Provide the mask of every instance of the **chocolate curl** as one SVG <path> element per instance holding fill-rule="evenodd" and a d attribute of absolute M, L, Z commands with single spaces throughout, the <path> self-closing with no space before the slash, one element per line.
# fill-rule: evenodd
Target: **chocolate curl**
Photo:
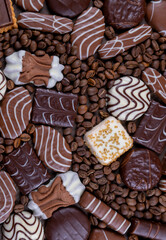
<path fill-rule="evenodd" d="M 126 233 L 131 224 L 131 223 L 119 214 L 104 203 L 88 192 L 85 191 L 82 196 L 79 202 L 80 206 L 84 208 L 84 209 L 92 214 L 100 220 L 106 223 L 107 225 L 107 226 L 123 235 L 124 234 Z"/>
<path fill-rule="evenodd" d="M 153 222 L 141 219 L 141 221 L 138 219 L 134 218 L 132 221 L 131 228 L 129 230 L 130 233 L 133 234 L 146 238 L 148 238 L 158 240 L 165 240 L 166 238 L 166 224 L 156 223 L 158 222 Z"/>

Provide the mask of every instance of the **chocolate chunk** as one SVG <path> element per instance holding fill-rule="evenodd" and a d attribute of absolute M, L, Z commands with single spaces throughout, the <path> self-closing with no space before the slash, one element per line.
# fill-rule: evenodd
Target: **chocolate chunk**
<path fill-rule="evenodd" d="M 84 209 L 92 214 L 99 219 L 104 222 L 112 229 L 118 232 L 123 235 L 126 233 L 131 224 L 131 223 L 103 202 L 102 201 L 98 199 L 90 193 L 86 191 L 85 191 L 82 196 L 79 203 L 81 207 L 85 208 Z"/>
<path fill-rule="evenodd" d="M 166 6 L 166 2 L 165 0 L 161 0 L 159 1 L 152 1 L 148 3 L 146 13 L 147 20 L 152 27 L 153 28 L 161 34 L 161 35 L 166 36 Z"/>
<path fill-rule="evenodd" d="M 9 216 L 13 210 L 15 204 L 16 196 L 16 189 L 13 181 L 9 175 L 9 174 L 4 171 L 0 171 L 0 206 L 0 223 L 4 222 Z"/>
<path fill-rule="evenodd" d="M 3 224 L 2 229 L 2 233 L 3 239 L 10 239 L 14 240 L 19 239 L 30 239 L 43 240 L 44 238 L 44 229 L 40 220 L 32 215 L 30 212 L 24 211 L 19 213 L 10 215 L 9 219 Z"/>
<path fill-rule="evenodd" d="M 36 93 L 35 93 L 33 109 L 32 114 L 32 122 L 36 124 L 37 123 L 44 124 L 52 126 L 69 127 L 73 127 L 75 121 L 76 113 L 78 98 L 76 95 L 70 94 L 66 94 L 58 92 L 58 93 L 53 90 L 40 89 L 36 89 Z"/>
<path fill-rule="evenodd" d="M 155 93 L 166 105 L 166 81 L 165 77 L 160 74 L 156 69 L 151 68 L 147 68 L 143 71 L 142 75 L 142 79 L 149 87 L 153 93 Z"/>
<path fill-rule="evenodd" d="M 152 32 L 152 31 L 151 27 L 146 24 L 143 24 L 126 32 L 121 34 L 115 38 L 111 40 L 100 46 L 99 51 L 98 50 L 101 59 L 109 59 L 116 56 L 117 55 L 139 44 L 149 38 Z"/>
<path fill-rule="evenodd" d="M 112 114 L 112 115 L 120 120 L 131 121 L 136 120 L 136 119 L 141 117 L 147 110 L 150 104 L 150 100 L 151 98 L 149 89 L 147 87 L 144 82 L 134 77 L 130 76 L 130 77 L 126 76 L 119 79 L 115 80 L 113 86 L 108 90 L 107 99 L 107 106 L 108 112 Z"/>
<path fill-rule="evenodd" d="M 53 33 L 64 34 L 72 31 L 73 27 L 73 23 L 70 19 L 58 16 L 53 15 L 49 15 L 38 13 L 28 12 L 24 12 L 26 13 L 20 13 L 20 15 L 18 17 L 18 22 L 19 26 L 26 29 L 30 29 L 39 30 L 43 32 L 49 32 Z"/>
<path fill-rule="evenodd" d="M 82 1 L 78 0 L 46 0 L 47 4 L 50 10 L 51 11 L 58 15 L 59 15 L 71 18 L 75 17 L 84 11 L 88 6 L 90 2 L 90 0 L 86 0 Z"/>
<path fill-rule="evenodd" d="M 73 31 L 71 35 L 71 39 L 72 45 L 77 46 L 78 48 L 78 53 L 77 55 L 80 60 L 82 60 L 86 59 L 90 56 L 95 54 L 97 50 L 100 46 L 103 38 L 104 36 L 105 26 L 104 21 L 104 17 L 101 11 L 101 10 L 98 9 L 94 7 L 91 7 L 83 12 L 78 18 L 75 23 Z"/>
<path fill-rule="evenodd" d="M 7 82 L 3 72 L 0 70 L 0 100 L 2 100 L 6 92 L 7 86 Z"/>
<path fill-rule="evenodd" d="M 153 152 L 147 149 L 143 149 L 139 148 L 141 149 L 134 149 L 130 151 L 121 164 L 120 170 L 122 179 L 126 186 L 133 190 L 140 191 L 146 191 L 153 188 L 155 186 L 156 186 L 160 179 L 161 178 L 162 168 L 160 160 L 157 155 Z"/>
<path fill-rule="evenodd" d="M 89 240 L 124 240 L 127 239 L 123 236 L 110 230 L 104 229 L 99 229 L 97 228 L 92 230 L 90 235 Z"/>
<path fill-rule="evenodd" d="M 37 157 L 34 151 L 27 141 L 22 146 L 11 153 L 4 158 L 4 163 L 5 167 L 19 188 L 22 193 L 26 195 L 27 194 L 48 180 L 49 180 L 50 176 L 47 172 L 46 168 L 43 166 L 41 162 Z"/>
<path fill-rule="evenodd" d="M 45 229 L 45 234 L 47 239 L 50 240 L 60 239 L 63 240 L 67 239 L 68 240 L 87 240 L 90 232 L 90 223 L 87 216 L 79 209 L 75 207 L 72 207 L 68 208 L 62 208 L 55 212 L 54 212 L 52 217 L 47 221 Z"/>
<path fill-rule="evenodd" d="M 166 224 L 163 224 L 155 222 L 145 220 L 141 219 L 141 220 L 135 218 L 132 220 L 132 224 L 130 229 L 130 233 L 133 234 L 146 238 L 150 239 L 161 240 L 165 240 L 166 232 Z"/>
<path fill-rule="evenodd" d="M 26 11 L 33 12 L 39 12 L 43 7 L 43 3 L 44 5 L 45 0 L 25 0 L 27 1 L 23 0 L 15 0 L 15 3 L 20 7 Z"/>
<path fill-rule="evenodd" d="M 137 25 L 143 20 L 145 13 L 146 4 L 145 0 L 129 0 L 131 1 L 125 0 L 105 0 L 104 2 L 103 9 L 104 15 L 107 23 L 115 28 L 120 29 L 126 29 L 131 28 Z"/>
<path fill-rule="evenodd" d="M 11 91 L 6 94 L 2 102 L 1 101 L 0 114 L 0 130 L 4 138 L 9 138 L 14 139 L 21 135 L 22 133 L 26 128 L 29 122 L 31 114 L 32 108 L 32 101 L 28 91 L 25 88 L 21 87 L 17 87 L 19 88 L 15 88 Z"/>
<path fill-rule="evenodd" d="M 161 106 L 158 102 L 152 101 L 150 106 L 148 110 L 141 121 L 133 138 L 135 142 L 140 144 L 160 154 L 164 149 L 166 145 L 166 107 L 162 105 Z"/>

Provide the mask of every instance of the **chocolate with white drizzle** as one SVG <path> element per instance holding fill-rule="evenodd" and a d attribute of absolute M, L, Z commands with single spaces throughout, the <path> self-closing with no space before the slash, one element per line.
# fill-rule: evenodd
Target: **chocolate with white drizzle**
<path fill-rule="evenodd" d="M 26 11 L 33 12 L 39 12 L 43 7 L 45 0 L 15 0 L 15 3 L 20 7 Z"/>

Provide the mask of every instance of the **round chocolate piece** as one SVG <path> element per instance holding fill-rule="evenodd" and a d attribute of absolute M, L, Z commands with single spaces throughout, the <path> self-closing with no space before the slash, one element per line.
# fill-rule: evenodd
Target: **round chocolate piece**
<path fill-rule="evenodd" d="M 126 186 L 133 190 L 140 191 L 145 191 L 153 188 L 159 181 L 161 177 L 162 172 L 162 168 L 160 160 L 157 155 L 153 152 L 147 149 L 133 149 L 133 150 L 129 152 L 129 153 L 122 162 L 120 170 L 122 179 Z"/>
<path fill-rule="evenodd" d="M 75 17 L 84 11 L 88 6 L 90 2 L 90 0 L 82 0 L 84 1 L 76 0 L 46 0 L 48 7 L 52 12 L 61 16 L 63 16 L 71 18 Z"/>
<path fill-rule="evenodd" d="M 120 29 L 126 29 L 131 28 L 137 25 L 143 20 L 145 13 L 145 9 L 146 5 L 145 0 L 105 0 L 104 3 L 103 7 L 103 11 L 107 23 L 115 28 Z"/>
<path fill-rule="evenodd" d="M 87 216 L 79 209 L 75 207 L 69 207 L 67 208 L 62 208 L 57 211 L 53 213 L 52 217 L 47 221 L 45 229 L 45 235 L 47 240 L 75 240 L 87 240 L 89 236 L 90 232 L 90 223 Z"/>

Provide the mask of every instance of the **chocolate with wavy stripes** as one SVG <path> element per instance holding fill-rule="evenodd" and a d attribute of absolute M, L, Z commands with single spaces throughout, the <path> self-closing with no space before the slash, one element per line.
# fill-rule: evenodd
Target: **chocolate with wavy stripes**
<path fill-rule="evenodd" d="M 166 106 L 164 106 L 157 102 L 153 100 L 148 110 L 145 114 L 138 127 L 136 133 L 135 133 L 133 138 L 135 142 L 140 144 L 154 151 L 159 154 L 162 153 L 166 145 Z"/>
<path fill-rule="evenodd" d="M 81 197 L 80 201 L 79 202 L 80 206 L 84 208 L 85 211 L 89 212 L 99 219 L 107 224 L 107 226 L 123 235 L 126 233 L 129 228 L 131 224 L 131 223 L 103 202 L 102 201 L 98 199 L 90 193 L 86 191 L 85 191 Z"/>
<path fill-rule="evenodd" d="M 159 73 L 156 69 L 151 68 L 147 68 L 143 71 L 142 76 L 142 80 L 146 83 L 153 93 L 155 93 L 166 105 L 166 78 Z"/>
<path fill-rule="evenodd" d="M 88 58 L 89 56 L 94 55 L 101 44 L 102 40 L 104 36 L 105 26 L 104 21 L 104 17 L 101 11 L 101 10 L 98 9 L 94 7 L 91 7 L 83 12 L 78 18 L 75 23 L 73 31 L 71 35 L 71 39 L 72 45 L 77 46 L 78 48 L 78 53 L 77 55 L 80 60 L 84 60 Z"/>
<path fill-rule="evenodd" d="M 33 12 L 39 12 L 43 7 L 43 3 L 44 5 L 45 0 L 15 0 L 15 3 L 20 7 L 26 11 Z"/>
<path fill-rule="evenodd" d="M 36 91 L 34 98 L 34 101 L 32 115 L 32 122 L 36 124 L 43 124 L 51 126 L 68 127 L 73 127 L 75 122 L 77 106 L 78 98 L 76 95 L 57 92 L 53 90 L 39 89 L 39 87 Z"/>
<path fill-rule="evenodd" d="M 48 126 L 49 127 L 45 126 L 41 125 L 43 126 L 37 126 L 35 130 L 34 137 L 34 148 L 36 149 L 37 153 L 38 156 L 43 163 L 49 168 L 57 172 L 64 172 L 68 171 L 71 165 L 72 161 L 72 154 L 69 146 L 64 137 L 56 130 Z"/>
<path fill-rule="evenodd" d="M 22 239 L 27 240 L 44 240 L 44 229 L 40 220 L 27 211 L 22 211 L 24 212 L 16 213 L 15 213 L 11 215 L 10 216 L 3 225 L 2 228 L 2 232 L 3 240 L 18 240 Z"/>
<path fill-rule="evenodd" d="M 28 12 L 24 12 L 26 13 L 20 13 L 18 17 L 18 22 L 19 26 L 26 29 L 37 30 L 44 32 L 48 32 L 60 34 L 64 34 L 72 31 L 73 27 L 73 23 L 70 19 L 54 15 L 49 15 L 38 13 Z"/>
<path fill-rule="evenodd" d="M 49 180 L 50 176 L 47 171 L 47 169 L 43 166 L 41 162 L 37 157 L 34 151 L 27 141 L 17 149 L 15 150 L 4 158 L 4 164 L 6 169 L 17 185 L 22 193 L 26 195 L 39 186 L 48 180 Z"/>
<path fill-rule="evenodd" d="M 0 112 L 0 130 L 4 138 L 9 138 L 14 139 L 21 135 L 22 133 L 26 128 L 29 122 L 31 114 L 32 108 L 32 101 L 28 91 L 23 87 L 18 87 L 7 93 L 1 103 Z"/>
<path fill-rule="evenodd" d="M 101 59 L 108 59 L 112 58 L 121 53 L 122 53 L 146 40 L 148 38 L 149 38 L 152 32 L 152 28 L 148 25 L 147 24 L 143 24 L 135 28 L 133 28 L 128 31 L 121 34 L 117 36 L 113 39 L 108 41 L 99 47 L 99 54 Z"/>
<path fill-rule="evenodd" d="M 135 120 L 140 117 L 147 111 L 150 104 L 150 92 L 144 82 L 134 77 L 130 76 L 130 77 L 126 76 L 114 81 L 114 83 L 112 87 L 108 90 L 107 99 L 107 108 L 110 113 L 115 117 L 116 117 L 120 120 L 130 121 Z"/>
<path fill-rule="evenodd" d="M 4 74 L 0 69 L 0 100 L 2 100 L 5 94 L 7 88 L 7 84 L 6 79 Z"/>
<path fill-rule="evenodd" d="M 9 175 L 9 174 L 4 171 L 1 171 L 0 174 L 0 223 L 4 222 L 9 216 L 13 210 L 15 204 L 16 196 L 16 189 L 13 181 Z"/>
<path fill-rule="evenodd" d="M 164 192 L 166 193 L 166 178 L 164 175 L 160 180 L 159 185 L 159 189 Z"/>
<path fill-rule="evenodd" d="M 92 229 L 89 239 L 90 240 L 124 240 L 127 239 L 123 236 L 110 230 L 106 229 L 95 228 L 93 229 Z"/>

